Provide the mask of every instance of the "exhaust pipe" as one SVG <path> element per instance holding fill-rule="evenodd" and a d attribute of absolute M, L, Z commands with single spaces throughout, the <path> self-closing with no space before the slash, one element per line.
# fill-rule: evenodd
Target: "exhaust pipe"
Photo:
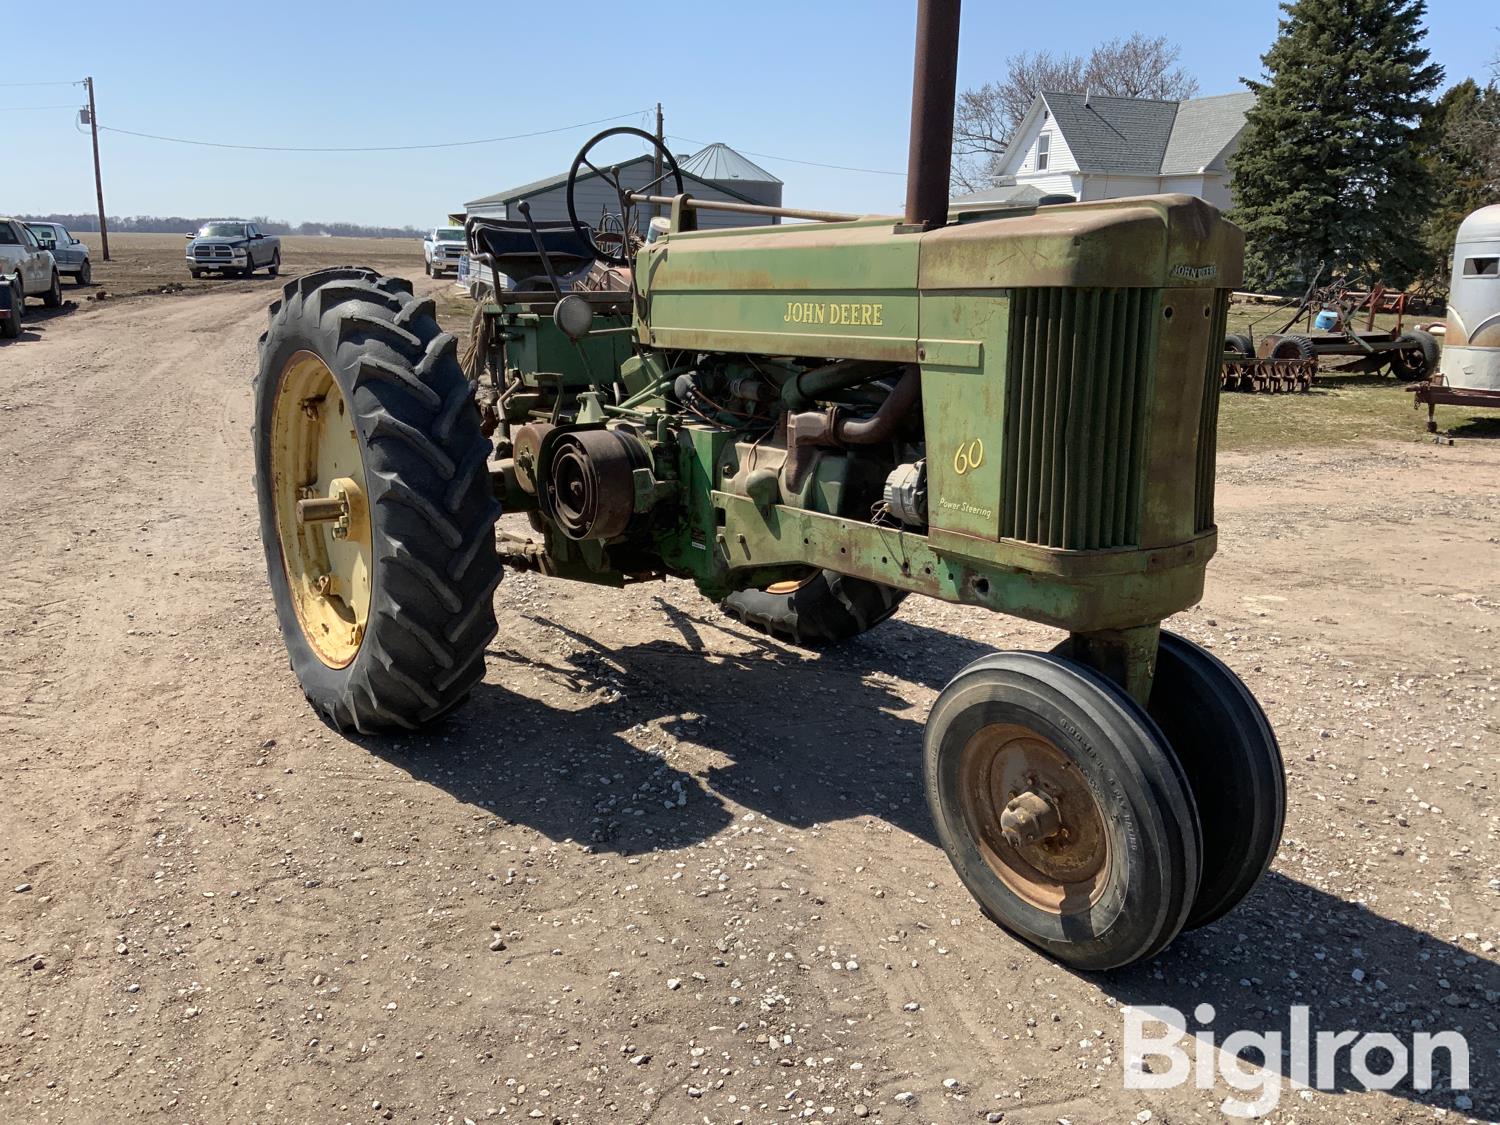
<path fill-rule="evenodd" d="M 907 193 L 904 222 L 907 229 L 924 230 L 945 226 L 948 212 L 956 89 L 956 76 L 961 0 L 919 0 L 918 6 Z"/>

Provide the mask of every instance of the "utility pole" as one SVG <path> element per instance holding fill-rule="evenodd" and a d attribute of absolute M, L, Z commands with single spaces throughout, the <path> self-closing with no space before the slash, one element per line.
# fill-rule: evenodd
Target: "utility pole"
<path fill-rule="evenodd" d="M 655 152 L 653 167 L 653 183 L 652 194 L 661 195 L 661 181 L 663 174 L 663 159 L 662 152 L 665 140 L 664 134 L 663 113 L 661 103 L 656 103 L 656 121 L 655 136 L 658 147 Z M 660 204 L 652 204 L 651 213 L 653 218 L 660 216 Z"/>
<path fill-rule="evenodd" d="M 88 92 L 89 110 L 89 118 L 91 129 L 99 224 L 102 246 L 103 261 L 109 261 L 110 257 L 102 185 L 98 138 L 97 114 L 95 104 L 93 80 L 91 76 L 84 79 Z"/>

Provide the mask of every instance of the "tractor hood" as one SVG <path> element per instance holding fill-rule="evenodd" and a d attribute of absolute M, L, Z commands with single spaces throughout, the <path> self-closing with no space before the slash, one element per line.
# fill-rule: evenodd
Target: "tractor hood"
<path fill-rule="evenodd" d="M 964 220 L 927 233 L 901 233 L 891 217 L 670 234 L 643 248 L 638 264 L 645 304 L 637 326 L 641 343 L 663 347 L 905 362 L 937 359 L 955 341 L 951 327 L 920 310 L 924 300 L 940 294 L 987 293 L 996 297 L 1016 289 L 1227 289 L 1241 284 L 1243 234 L 1203 200 L 1179 194 L 1051 206 L 1027 213 Z"/>

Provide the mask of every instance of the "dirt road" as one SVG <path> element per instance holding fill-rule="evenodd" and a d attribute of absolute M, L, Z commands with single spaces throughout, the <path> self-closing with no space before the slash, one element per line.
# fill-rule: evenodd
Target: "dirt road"
<path fill-rule="evenodd" d="M 1286 1030 L 1292 1005 L 1308 1005 L 1313 1030 L 1462 1031 L 1470 1045 L 1471 1090 L 1363 1092 L 1341 1064 L 1334 1091 L 1282 1089 L 1273 1120 L 1410 1122 L 1500 1115 L 1500 766 L 1500 443 L 1377 445 L 1227 456 L 1220 475 L 1221 548 L 1204 604 L 1172 625 L 1216 649 L 1257 691 L 1283 740 L 1292 803 L 1276 869 L 1240 909 L 1138 969 L 1093 979 L 1060 969 L 985 922 L 935 846 L 919 783 L 920 724 L 946 677 L 989 648 L 1050 646 L 1048 631 L 956 607 L 909 601 L 895 621 L 841 650 L 814 658 L 745 630 L 677 582 L 618 593 L 508 576 L 486 682 L 459 716 L 426 738 L 349 740 L 322 727 L 302 700 L 278 638 L 253 520 L 249 381 L 271 282 L 189 296 L 118 301 L 31 324 L 33 338 L 0 348 L 0 610 L 0 1121 L 17 1122 L 847 1121 L 1048 1123 L 1216 1121 L 1230 1088 L 1123 1089 L 1123 1005 L 1214 1006 L 1213 1032 Z"/>

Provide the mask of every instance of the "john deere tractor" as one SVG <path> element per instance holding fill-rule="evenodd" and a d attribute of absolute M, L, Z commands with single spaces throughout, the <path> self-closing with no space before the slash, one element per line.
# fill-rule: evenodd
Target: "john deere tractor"
<path fill-rule="evenodd" d="M 615 587 L 667 578 L 685 580 L 740 619 L 798 645 L 836 644 L 877 626 L 916 594 L 1054 625 L 1068 635 L 1052 652 L 997 652 L 960 669 L 935 702 L 925 729 L 925 787 L 938 836 L 959 876 L 993 920 L 1062 962 L 1087 970 L 1126 966 L 1233 908 L 1268 867 L 1282 832 L 1285 781 L 1275 736 L 1251 693 L 1222 662 L 1159 623 L 1199 601 L 1214 545 L 1215 434 L 1227 300 L 1240 275 L 1243 237 L 1200 199 L 1169 195 L 949 215 L 947 203 L 959 2 L 921 2 L 906 214 L 862 217 L 694 199 L 665 148 L 652 156 L 661 174 L 642 191 L 595 153 L 606 132 L 580 151 L 569 180 L 570 224 L 470 221 L 469 246 L 498 282 L 477 319 L 468 367 L 409 283 L 361 269 L 328 270 L 288 283 L 261 344 L 254 435 L 262 536 L 281 627 L 304 693 L 328 723 L 367 732 L 421 726 L 453 711 L 483 677 L 502 566 Z M 576 188 L 610 184 L 621 208 L 609 224 L 581 222 Z M 763 216 L 765 226 L 699 230 L 716 207 Z M 523 534 L 496 533 L 501 511 L 528 514 Z"/>

